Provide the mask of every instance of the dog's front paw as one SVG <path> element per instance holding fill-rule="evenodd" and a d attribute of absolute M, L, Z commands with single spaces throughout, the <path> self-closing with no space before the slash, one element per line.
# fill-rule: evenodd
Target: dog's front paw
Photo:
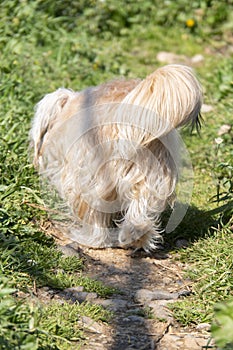
<path fill-rule="evenodd" d="M 126 248 L 131 247 L 135 249 L 136 250 L 142 249 L 147 252 L 150 252 L 156 250 L 161 247 L 162 242 L 163 244 L 163 239 L 159 231 L 161 231 L 162 230 L 157 230 L 154 228 L 147 228 L 140 229 L 136 228 L 133 224 L 125 224 L 121 229 L 119 235 L 119 242 L 120 246 Z"/>

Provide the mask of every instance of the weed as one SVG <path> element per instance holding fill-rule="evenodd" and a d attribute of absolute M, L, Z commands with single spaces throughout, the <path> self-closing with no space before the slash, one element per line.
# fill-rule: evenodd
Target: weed
<path fill-rule="evenodd" d="M 212 326 L 212 334 L 214 335 L 217 345 L 222 348 L 220 349 L 228 350 L 232 349 L 233 345 L 233 339 L 231 329 L 232 331 L 233 323 L 233 303 L 232 301 L 228 301 L 228 303 L 220 303 L 216 305 L 214 309 L 215 313 L 215 321 Z"/>

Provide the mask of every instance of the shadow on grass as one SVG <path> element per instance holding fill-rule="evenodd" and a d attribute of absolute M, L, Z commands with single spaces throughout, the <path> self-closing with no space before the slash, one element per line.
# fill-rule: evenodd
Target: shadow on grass
<path fill-rule="evenodd" d="M 53 239 L 40 232 L 36 232 L 30 235 L 15 236 L 12 234 L 8 234 L 0 233 L 0 248 L 1 258 L 4 274 L 9 275 L 15 280 L 16 280 L 21 287 L 20 288 L 27 292 L 31 293 L 31 289 L 38 288 L 45 286 L 49 286 L 51 288 L 62 289 L 68 286 L 69 282 L 65 277 L 65 273 L 58 274 L 59 270 L 64 270 L 61 262 L 62 260 L 62 255 L 54 245 Z M 82 262 L 76 263 L 77 271 L 82 269 Z"/>
<path fill-rule="evenodd" d="M 233 202 L 225 205 L 218 206 L 214 209 L 205 211 L 201 210 L 194 206 L 190 206 L 184 218 L 177 228 L 172 232 L 168 234 L 164 233 L 164 247 L 167 252 L 172 251 L 180 247 L 176 244 L 179 239 L 187 241 L 187 244 L 190 245 L 194 242 L 200 239 L 204 238 L 209 235 L 216 229 L 220 227 L 225 223 L 229 221 L 229 217 L 227 214 L 226 210 Z M 166 212 L 163 217 L 163 225 L 166 226 L 167 217 L 170 215 Z"/>

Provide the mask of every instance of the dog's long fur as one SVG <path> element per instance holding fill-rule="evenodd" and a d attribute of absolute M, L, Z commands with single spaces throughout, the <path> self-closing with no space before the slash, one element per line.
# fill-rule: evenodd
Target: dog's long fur
<path fill-rule="evenodd" d="M 63 88 L 45 96 L 37 105 L 30 136 L 34 149 L 34 164 L 56 189 L 61 197 L 69 206 L 75 223 L 69 230 L 70 237 L 81 244 L 92 247 L 131 246 L 148 250 L 154 249 L 161 238 L 160 217 L 174 194 L 177 180 L 177 170 L 171 155 L 161 140 L 173 130 L 189 123 L 199 126 L 199 115 L 202 102 L 202 94 L 201 87 L 190 68 L 180 65 L 169 65 L 158 69 L 144 80 L 117 80 L 79 92 L 75 92 Z"/>

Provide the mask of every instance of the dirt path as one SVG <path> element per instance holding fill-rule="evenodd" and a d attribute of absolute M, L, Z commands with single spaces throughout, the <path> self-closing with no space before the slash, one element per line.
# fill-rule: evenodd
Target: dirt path
<path fill-rule="evenodd" d="M 106 249 L 102 250 L 84 249 L 83 253 L 86 260 L 86 269 L 85 274 L 118 289 L 120 293 L 104 300 L 93 294 L 88 297 L 92 302 L 100 304 L 114 312 L 114 316 L 110 324 L 98 323 L 88 318 L 84 318 L 80 321 L 87 332 L 87 344 L 81 349 L 86 350 L 127 350 L 131 349 L 158 350 L 189 350 L 216 349 L 210 340 L 209 325 L 203 324 L 193 328 L 183 328 L 176 322 L 167 306 L 167 304 L 188 296 L 191 292 L 190 282 L 182 277 L 184 268 L 183 264 L 164 254 L 160 255 L 156 254 L 150 257 L 141 252 L 132 257 L 131 250 L 115 249 Z M 77 247 L 73 244 L 61 247 L 64 254 L 75 254 Z"/>

